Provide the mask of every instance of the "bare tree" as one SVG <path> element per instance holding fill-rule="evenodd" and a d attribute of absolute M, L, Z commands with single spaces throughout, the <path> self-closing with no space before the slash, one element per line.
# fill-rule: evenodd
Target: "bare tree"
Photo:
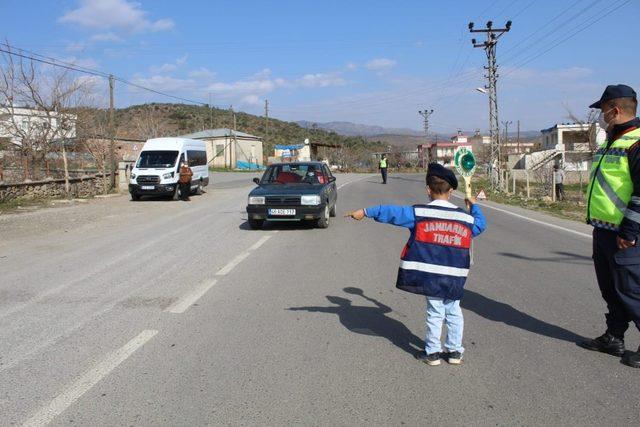
<path fill-rule="evenodd" d="M 133 119 L 133 127 L 135 130 L 137 137 L 141 139 L 148 139 L 166 136 L 171 132 L 172 128 L 163 116 L 160 110 L 154 105 L 146 105 Z"/>
<path fill-rule="evenodd" d="M 79 78 L 66 69 L 47 66 L 38 68 L 33 60 L 20 58 L 16 60 L 11 53 L 3 53 L 0 57 L 0 103 L 0 113 L 3 117 L 1 125 L 5 134 L 9 135 L 19 151 L 23 160 L 24 179 L 38 178 L 38 166 L 48 166 L 47 155 L 53 152 L 61 152 L 64 161 L 66 186 L 69 191 L 68 180 L 69 176 L 66 158 L 65 140 L 75 137 L 76 115 L 71 113 L 70 109 L 81 104 L 83 98 L 90 92 L 91 80 Z"/>

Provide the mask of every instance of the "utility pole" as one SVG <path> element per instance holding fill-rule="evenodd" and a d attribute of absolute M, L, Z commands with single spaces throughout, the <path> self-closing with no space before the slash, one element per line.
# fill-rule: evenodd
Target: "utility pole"
<path fill-rule="evenodd" d="M 487 56 L 488 64 L 485 68 L 487 72 L 488 85 L 484 88 L 488 90 L 489 100 L 489 125 L 491 142 L 490 157 L 491 185 L 493 189 L 500 188 L 499 182 L 501 178 L 500 147 L 500 140 L 498 110 L 497 95 L 497 79 L 496 48 L 498 40 L 502 35 L 510 30 L 512 23 L 511 21 L 507 21 L 505 28 L 494 29 L 492 21 L 487 21 L 486 28 L 480 29 L 474 29 L 474 23 L 470 22 L 468 26 L 471 33 L 486 33 L 486 41 L 478 43 L 475 38 L 471 40 L 474 48 L 483 48 Z"/>
<path fill-rule="evenodd" d="M 265 142 L 268 137 L 269 131 L 269 104 L 268 100 L 265 99 Z"/>
<path fill-rule="evenodd" d="M 501 121 L 505 129 L 504 143 L 508 145 L 509 142 L 508 137 L 508 127 L 514 122 L 510 121 Z M 509 150 L 507 146 L 507 155 L 509 152 Z"/>
<path fill-rule="evenodd" d="M 233 120 L 233 141 L 231 153 L 232 158 L 231 156 L 232 161 L 231 164 L 231 168 L 234 169 L 237 167 L 237 139 L 236 135 L 237 127 L 236 115 L 234 110 L 232 108 Z"/>
<path fill-rule="evenodd" d="M 429 110 L 422 110 L 417 113 L 423 117 L 423 128 L 425 136 L 425 141 L 428 145 L 429 120 L 429 118 L 434 112 L 433 108 Z M 425 168 L 429 163 L 429 150 L 427 150 L 425 157 L 423 149 L 423 163 L 422 167 Z"/>
<path fill-rule="evenodd" d="M 209 94 L 209 104 L 210 120 L 210 124 L 209 128 L 212 129 L 213 129 L 213 112 L 212 99 L 212 95 L 210 91 Z"/>
<path fill-rule="evenodd" d="M 520 120 L 517 120 L 517 149 L 519 155 L 520 153 Z"/>
<path fill-rule="evenodd" d="M 111 177 L 110 176 L 111 184 L 111 188 L 115 190 L 116 183 L 115 172 L 116 174 L 115 146 L 115 132 L 114 109 L 114 89 L 115 81 L 113 75 L 109 75 L 109 135 L 110 139 L 109 148 L 109 158 Z"/>

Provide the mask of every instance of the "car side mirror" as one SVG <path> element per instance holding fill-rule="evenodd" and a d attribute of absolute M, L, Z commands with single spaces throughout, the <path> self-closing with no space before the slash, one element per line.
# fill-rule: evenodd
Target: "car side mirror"
<path fill-rule="evenodd" d="M 329 178 L 329 182 L 334 182 L 336 181 L 336 177 L 332 176 Z"/>
<path fill-rule="evenodd" d="M 259 185 L 260 181 L 260 179 L 256 177 L 254 177 L 252 181 L 256 184 Z"/>

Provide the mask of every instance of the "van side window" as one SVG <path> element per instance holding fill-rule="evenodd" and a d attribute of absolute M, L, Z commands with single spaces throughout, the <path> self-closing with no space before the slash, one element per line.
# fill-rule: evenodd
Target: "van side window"
<path fill-rule="evenodd" d="M 187 150 L 187 154 L 189 166 L 204 166 L 207 164 L 207 160 L 206 151 Z"/>

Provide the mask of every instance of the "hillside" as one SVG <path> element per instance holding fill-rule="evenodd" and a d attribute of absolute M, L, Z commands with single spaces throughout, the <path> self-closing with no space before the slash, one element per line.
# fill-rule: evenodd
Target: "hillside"
<path fill-rule="evenodd" d="M 355 136 L 374 137 L 377 135 L 387 135 L 385 134 L 418 136 L 422 133 L 410 129 L 396 128 L 386 128 L 378 126 L 367 125 L 349 122 L 339 121 L 320 123 L 305 121 L 298 121 L 297 124 L 304 128 L 313 129 L 321 129 L 335 132 L 341 135 L 350 136 Z"/>
<path fill-rule="evenodd" d="M 117 128 L 116 132 L 119 137 L 144 139 L 160 136 L 176 136 L 210 128 L 233 128 L 233 114 L 228 110 L 181 104 L 154 104 L 137 105 L 116 110 L 116 118 Z M 311 141 L 341 145 L 346 149 L 351 149 L 359 152 L 379 150 L 382 145 L 379 141 L 352 136 L 343 136 L 333 132 L 320 129 L 306 129 L 295 123 L 270 118 L 268 122 L 268 133 L 267 135 L 265 118 L 241 112 L 236 112 L 236 125 L 238 130 L 264 138 L 264 149 L 265 155 L 271 154 L 275 144 L 300 144 L 308 137 Z M 85 130 L 89 133 L 96 133 L 91 131 Z"/>

